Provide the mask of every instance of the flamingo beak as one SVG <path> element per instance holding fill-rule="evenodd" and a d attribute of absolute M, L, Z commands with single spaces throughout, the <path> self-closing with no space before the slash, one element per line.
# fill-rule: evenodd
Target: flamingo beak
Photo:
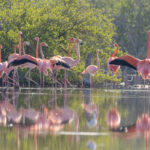
<path fill-rule="evenodd" d="M 30 42 L 26 41 L 26 46 L 30 46 Z"/>
<path fill-rule="evenodd" d="M 48 44 L 46 43 L 45 42 L 45 47 L 49 48 L 48 47 Z"/>
<path fill-rule="evenodd" d="M 79 42 L 82 46 L 83 45 L 83 41 L 80 39 L 79 38 Z"/>

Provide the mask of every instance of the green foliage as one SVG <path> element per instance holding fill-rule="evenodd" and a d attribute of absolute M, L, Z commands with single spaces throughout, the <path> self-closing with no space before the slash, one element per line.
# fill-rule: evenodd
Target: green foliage
<path fill-rule="evenodd" d="M 3 60 L 7 60 L 8 56 L 12 53 L 13 46 L 18 43 L 18 33 L 20 30 L 23 32 L 22 41 L 29 41 L 33 47 L 29 50 L 29 54 L 35 57 L 35 42 L 34 37 L 39 36 L 41 42 L 45 41 L 50 47 L 44 51 L 45 57 L 48 58 L 54 55 L 68 56 L 68 45 L 70 37 L 74 37 L 82 39 L 84 43 L 80 48 L 81 52 L 81 60 L 78 66 L 71 71 L 71 80 L 74 82 L 80 82 L 79 77 L 80 72 L 82 72 L 84 64 L 85 59 L 89 53 L 93 53 L 93 59 L 96 54 L 96 50 L 99 48 L 102 49 L 100 54 L 101 62 L 101 67 L 106 69 L 107 60 L 111 53 L 112 55 L 113 39 L 115 32 L 115 27 L 112 22 L 113 20 L 107 15 L 105 15 L 105 11 L 103 9 L 99 9 L 91 8 L 90 4 L 85 0 L 59 0 L 55 1 L 49 0 L 42 0 L 38 1 L 32 0 L 28 1 L 24 0 L 20 1 L 16 0 L 12 1 L 4 2 L 6 1 L 1 2 L 0 7 L 0 42 L 4 48 L 2 54 Z M 71 53 L 72 58 L 76 58 L 74 50 Z M 61 81 L 62 74 L 57 76 Z M 34 78 L 36 78 L 36 74 L 34 74 Z M 100 78 L 98 82 L 101 80 Z"/>

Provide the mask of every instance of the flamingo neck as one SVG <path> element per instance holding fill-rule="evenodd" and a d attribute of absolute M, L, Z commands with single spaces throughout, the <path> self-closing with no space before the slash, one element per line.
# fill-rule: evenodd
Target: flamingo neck
<path fill-rule="evenodd" d="M 70 58 L 71 54 L 71 43 L 73 39 L 74 38 L 70 38 L 69 43 L 68 55 Z"/>
<path fill-rule="evenodd" d="M 21 33 L 19 33 L 19 40 L 18 38 L 19 44 L 19 54 L 21 57 Z"/>
<path fill-rule="evenodd" d="M 36 52 L 36 58 L 38 58 L 38 51 L 39 39 L 37 39 Z"/>
<path fill-rule="evenodd" d="M 118 52 L 119 48 L 118 46 L 114 46 L 118 48 L 113 52 L 112 57 L 114 57 L 117 52 Z"/>
<path fill-rule="evenodd" d="M 45 59 L 45 57 L 43 53 L 42 46 L 41 44 L 40 46 L 40 52 L 42 59 Z"/>
<path fill-rule="evenodd" d="M 24 50 L 25 43 L 23 43 L 23 53 L 25 56 L 25 48 Z"/>
<path fill-rule="evenodd" d="M 150 58 L 149 54 L 150 56 L 149 51 L 150 46 L 149 48 L 150 36 L 150 30 L 148 33 L 148 43 L 147 54 L 147 58 Z"/>
<path fill-rule="evenodd" d="M 1 61 L 1 48 L 3 47 L 0 47 L 0 63 Z"/>
<path fill-rule="evenodd" d="M 100 69 L 100 65 L 99 56 L 99 52 L 97 52 L 97 63 L 98 69 Z"/>
<path fill-rule="evenodd" d="M 75 65 L 78 64 L 79 60 L 80 62 L 80 52 L 79 41 L 76 41 L 77 47 L 76 47 L 74 42 L 74 48 L 75 49 L 77 58 L 75 62 Z"/>

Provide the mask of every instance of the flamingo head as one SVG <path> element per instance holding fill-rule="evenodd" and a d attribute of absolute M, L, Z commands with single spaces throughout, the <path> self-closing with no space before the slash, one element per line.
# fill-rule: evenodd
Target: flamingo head
<path fill-rule="evenodd" d="M 80 39 L 78 39 L 78 42 L 82 45 L 83 45 L 83 41 Z"/>
<path fill-rule="evenodd" d="M 114 44 L 115 47 L 119 47 L 117 43 Z"/>
<path fill-rule="evenodd" d="M 22 31 L 19 31 L 19 35 L 22 35 Z"/>
<path fill-rule="evenodd" d="M 26 44 L 26 46 L 30 46 L 30 42 L 26 41 L 24 41 L 23 43 L 24 47 Z"/>
<path fill-rule="evenodd" d="M 70 40 L 74 40 L 76 38 L 71 37 Z"/>
<path fill-rule="evenodd" d="M 37 41 L 39 40 L 39 37 L 37 37 L 33 38 Z"/>
<path fill-rule="evenodd" d="M 39 45 L 42 46 L 48 47 L 48 44 L 44 42 L 43 42 Z"/>

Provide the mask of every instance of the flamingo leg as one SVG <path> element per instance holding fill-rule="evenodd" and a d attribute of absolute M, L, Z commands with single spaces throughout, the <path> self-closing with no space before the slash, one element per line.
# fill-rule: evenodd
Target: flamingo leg
<path fill-rule="evenodd" d="M 68 79 L 68 72 L 69 71 L 65 70 L 65 76 L 64 83 L 64 87 L 67 88 L 67 82 L 68 84 L 71 88 L 75 87 L 75 85 L 72 85 Z"/>
<path fill-rule="evenodd" d="M 39 84 L 35 81 L 30 78 L 29 79 L 28 73 L 29 75 L 29 71 L 30 73 L 33 68 L 29 68 L 29 69 L 25 75 L 25 78 L 30 81 L 34 83 L 38 88 L 39 86 Z"/>
<path fill-rule="evenodd" d="M 16 69 L 14 69 L 13 75 L 13 79 L 14 85 L 12 86 L 16 87 L 19 87 L 19 78 L 18 70 Z M 18 81 L 16 81 L 17 79 Z M 14 81 L 15 81 L 15 82 L 14 83 Z"/>
<path fill-rule="evenodd" d="M 58 83 L 61 88 L 62 88 L 62 86 L 61 81 L 60 83 L 57 79 L 57 70 L 56 73 L 56 77 L 55 75 L 55 71 L 50 78 L 52 79 L 54 83 Z M 55 87 L 57 86 L 56 84 Z"/>
<path fill-rule="evenodd" d="M 45 86 L 44 83 L 44 76 L 43 74 L 42 84 L 43 88 Z"/>
<path fill-rule="evenodd" d="M 28 86 L 30 89 L 30 80 L 28 80 Z M 31 72 L 29 70 L 29 78 L 31 78 Z"/>
<path fill-rule="evenodd" d="M 14 76 L 13 79 L 10 77 L 9 76 L 10 72 L 14 70 L 15 69 L 11 70 L 6 74 L 5 75 L 2 82 L 5 82 L 5 85 L 8 86 L 7 84 L 12 84 L 14 87 L 16 84 L 16 87 L 19 87 L 19 84 L 14 80 Z M 9 82 L 10 79 L 11 82 Z"/>
<path fill-rule="evenodd" d="M 42 74 L 40 70 L 40 87 L 42 87 Z"/>

